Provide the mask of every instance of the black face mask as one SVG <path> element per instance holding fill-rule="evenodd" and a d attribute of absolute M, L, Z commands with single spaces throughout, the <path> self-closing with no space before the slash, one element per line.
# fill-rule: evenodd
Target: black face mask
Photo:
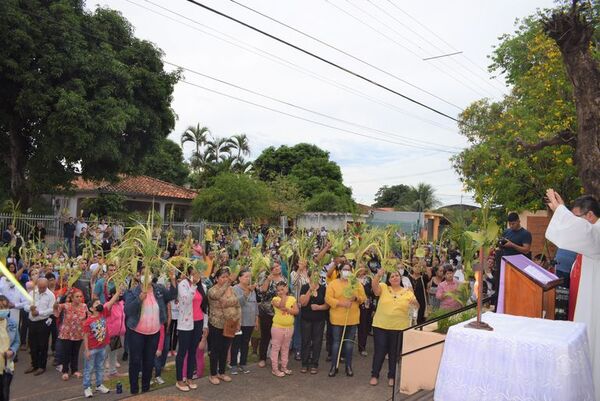
<path fill-rule="evenodd" d="M 103 306 L 102 304 L 98 304 L 95 308 L 96 311 L 99 312 L 103 312 L 104 307 Z"/>

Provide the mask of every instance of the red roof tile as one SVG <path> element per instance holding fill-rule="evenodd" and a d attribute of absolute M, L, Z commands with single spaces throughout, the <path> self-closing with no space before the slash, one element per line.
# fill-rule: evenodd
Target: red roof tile
<path fill-rule="evenodd" d="M 149 197 L 157 197 L 181 199 L 186 199 L 190 200 L 196 198 L 197 192 L 193 190 L 170 183 L 152 177 L 144 176 L 125 176 L 115 183 L 110 183 L 103 181 L 91 181 L 85 180 L 80 177 L 73 181 L 72 183 L 76 190 L 89 191 L 97 190 L 99 192 L 104 192 L 146 196 Z"/>

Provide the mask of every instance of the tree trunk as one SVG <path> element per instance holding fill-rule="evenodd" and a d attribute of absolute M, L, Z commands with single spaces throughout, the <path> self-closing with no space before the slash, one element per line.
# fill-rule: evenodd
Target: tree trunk
<path fill-rule="evenodd" d="M 561 51 L 568 76 L 573 85 L 573 91 L 577 114 L 577 142 L 575 155 L 579 176 L 586 193 L 600 198 L 600 70 L 591 53 L 591 39 L 594 32 L 594 28 L 581 12 L 581 7 L 575 0 L 569 12 L 557 12 L 543 22 L 547 34 L 556 41 Z"/>
<path fill-rule="evenodd" d="M 21 210 L 27 210 L 30 204 L 30 198 L 27 186 L 25 173 L 26 167 L 26 150 L 23 136 L 20 134 L 18 129 L 11 127 L 9 134 L 9 152 L 8 165 L 10 172 L 10 197 L 14 200 L 19 202 Z"/>

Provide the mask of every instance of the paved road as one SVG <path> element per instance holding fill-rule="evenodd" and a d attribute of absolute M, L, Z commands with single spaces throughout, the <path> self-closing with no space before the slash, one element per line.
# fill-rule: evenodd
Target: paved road
<path fill-rule="evenodd" d="M 127 394 L 116 395 L 113 388 L 109 395 L 95 395 L 94 399 L 109 401 L 122 399 L 137 400 L 185 401 L 191 399 L 203 401 L 228 401 L 242 398 L 245 401 L 262 401 L 266 400 L 279 401 L 316 401 L 334 399 L 349 401 L 371 400 L 376 401 L 384 401 L 390 399 L 391 391 L 383 379 L 379 386 L 373 387 L 368 385 L 370 374 L 371 355 L 364 357 L 358 355 L 355 349 L 354 362 L 354 378 L 346 377 L 343 371 L 332 379 L 327 376 L 328 366 L 323 365 L 317 375 L 303 374 L 299 372 L 299 363 L 292 360 L 290 368 L 294 371 L 292 376 L 281 378 L 271 375 L 269 368 L 260 369 L 256 365 L 250 366 L 251 374 L 235 376 L 233 382 L 213 386 L 204 378 L 198 381 L 198 389 L 187 393 L 182 393 L 173 386 L 151 392 L 142 396 L 132 397 Z M 72 379 L 66 382 L 61 381 L 59 372 L 50 367 L 45 374 L 35 377 L 23 373 L 29 364 L 28 354 L 21 350 L 19 354 L 21 360 L 17 365 L 17 369 L 11 389 L 11 400 L 16 401 L 42 400 L 47 401 L 74 400 L 83 399 L 81 379 Z M 381 375 L 384 379 L 387 372 L 385 365 Z M 120 369 L 126 372 L 126 365 Z"/>

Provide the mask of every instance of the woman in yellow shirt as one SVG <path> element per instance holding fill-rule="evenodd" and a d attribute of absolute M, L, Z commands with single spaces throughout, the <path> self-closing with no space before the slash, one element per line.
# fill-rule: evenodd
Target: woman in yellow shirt
<path fill-rule="evenodd" d="M 288 287 L 285 282 L 281 281 L 276 284 L 277 296 L 273 297 L 272 302 L 274 309 L 273 323 L 271 329 L 271 352 L 272 374 L 278 377 L 283 377 L 286 375 L 291 375 L 292 371 L 287 368 L 290 344 L 294 330 L 294 316 L 299 313 L 296 299 L 292 296 L 288 296 Z M 281 369 L 279 369 L 279 358 L 281 355 Z"/>
<path fill-rule="evenodd" d="M 380 282 L 384 272 L 381 267 L 372 281 L 372 288 L 375 295 L 379 297 L 377 308 L 373 320 L 374 352 L 370 385 L 377 385 L 379 376 L 386 354 L 389 356 L 388 377 L 388 385 L 393 387 L 394 381 L 397 357 L 396 352 L 400 331 L 410 326 L 409 309 L 411 305 L 418 307 L 419 305 L 412 290 L 402 287 L 402 277 L 398 271 L 389 273 L 386 285 Z"/>
<path fill-rule="evenodd" d="M 359 282 L 350 299 L 344 295 L 344 289 L 351 285 L 348 279 L 352 273 L 352 266 L 345 262 L 340 273 L 340 278 L 334 280 L 327 286 L 325 300 L 330 307 L 330 319 L 332 334 L 332 365 L 328 375 L 332 377 L 338 373 L 337 361 L 340 345 L 342 348 L 342 356 L 345 358 L 346 370 L 346 376 L 353 376 L 351 361 L 352 363 L 353 342 L 360 316 L 359 305 L 363 303 L 366 299 L 365 292 L 363 286 Z M 341 338 L 344 331 L 344 326 L 346 326 L 344 339 Z"/>

